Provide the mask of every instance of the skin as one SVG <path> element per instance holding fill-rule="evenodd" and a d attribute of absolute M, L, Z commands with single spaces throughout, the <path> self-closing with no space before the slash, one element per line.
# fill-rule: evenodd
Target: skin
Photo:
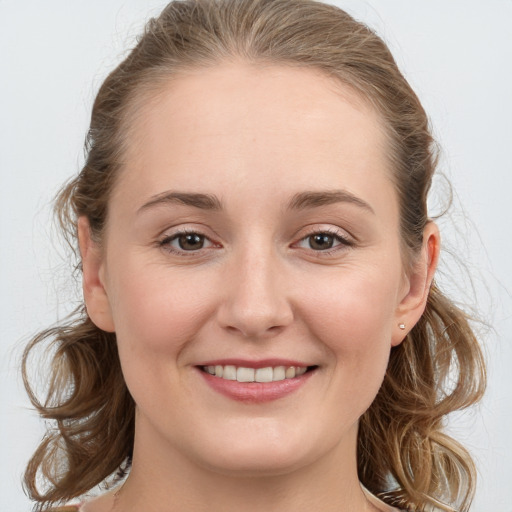
<path fill-rule="evenodd" d="M 124 375 L 137 407 L 133 469 L 114 506 L 111 494 L 90 503 L 85 511 L 166 511 L 350 511 L 377 510 L 367 503 L 357 480 L 356 445 L 358 420 L 373 400 L 383 380 L 391 348 L 401 342 L 423 312 L 439 253 L 439 234 L 432 222 L 425 229 L 423 247 L 406 273 L 401 254 L 398 201 L 388 165 L 386 134 L 378 115 L 358 94 L 313 70 L 232 62 L 175 77 L 161 92 L 146 101 L 133 122 L 125 164 L 110 200 L 106 233 L 101 248 L 90 239 L 87 219 L 80 219 L 79 232 L 84 274 L 84 290 L 89 316 L 102 329 L 116 332 Z M 296 392 L 272 402 L 248 404 L 227 398 L 208 386 L 196 366 L 202 361 L 234 357 L 251 360 L 287 358 L 318 366 L 309 379 Z M 290 203 L 297 193 L 339 191 L 359 199 L 290 209 Z M 178 192 L 215 195 L 223 209 L 216 211 L 160 200 L 163 194 Z M 175 233 L 181 229 L 201 234 L 199 249 L 181 251 Z M 327 233 L 333 247 L 327 251 L 311 245 L 313 233 Z"/>

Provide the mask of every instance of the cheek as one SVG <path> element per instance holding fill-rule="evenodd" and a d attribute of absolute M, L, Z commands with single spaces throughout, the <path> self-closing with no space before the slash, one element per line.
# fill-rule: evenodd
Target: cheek
<path fill-rule="evenodd" d="M 148 353 L 179 352 L 182 346 L 193 338 L 210 312 L 212 301 L 207 283 L 203 275 L 172 271 L 164 272 L 156 267 L 147 267 L 144 271 L 134 272 L 119 271 L 119 275 L 130 275 L 130 279 L 120 279 L 114 282 L 113 317 L 120 346 L 128 346 L 131 351 Z"/>
<path fill-rule="evenodd" d="M 122 268 L 118 267 L 111 283 L 113 294 L 113 313 L 122 371 L 129 390 L 140 410 L 150 415 L 165 408 L 172 410 L 180 407 L 178 397 L 170 391 L 180 389 L 180 370 L 187 345 L 194 340 L 210 313 L 212 299 L 207 296 L 208 286 L 199 291 L 201 277 L 184 276 L 177 272 L 162 272 L 162 268 L 138 266 L 138 272 L 132 271 L 137 267 L 124 262 Z M 202 286 L 206 285 L 202 277 Z"/>
<path fill-rule="evenodd" d="M 364 370 L 383 375 L 388 360 L 395 320 L 397 281 L 391 277 L 394 273 L 384 276 L 379 272 L 366 272 L 341 272 L 338 279 L 329 278 L 324 281 L 317 281 L 315 289 L 309 295 L 308 301 L 303 310 L 303 314 L 309 327 L 317 339 L 321 341 L 335 359 L 337 365 L 349 368 L 355 374 Z"/>

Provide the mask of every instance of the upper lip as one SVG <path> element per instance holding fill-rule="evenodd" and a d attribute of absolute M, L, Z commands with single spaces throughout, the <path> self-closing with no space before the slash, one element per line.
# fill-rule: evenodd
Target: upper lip
<path fill-rule="evenodd" d="M 230 358 L 226 359 L 216 359 L 203 361 L 196 365 L 201 367 L 206 366 L 215 366 L 217 365 L 226 366 L 230 365 L 240 367 L 252 368 L 256 369 L 260 368 L 284 366 L 287 367 L 306 367 L 313 366 L 312 364 L 290 359 L 273 358 L 257 360 L 250 360 L 235 358 Z"/>

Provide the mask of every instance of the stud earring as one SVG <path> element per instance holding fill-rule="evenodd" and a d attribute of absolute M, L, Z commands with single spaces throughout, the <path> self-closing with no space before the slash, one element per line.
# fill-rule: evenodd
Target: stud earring
<path fill-rule="evenodd" d="M 400 323 L 398 326 L 401 330 L 405 330 L 406 326 L 404 323 Z"/>

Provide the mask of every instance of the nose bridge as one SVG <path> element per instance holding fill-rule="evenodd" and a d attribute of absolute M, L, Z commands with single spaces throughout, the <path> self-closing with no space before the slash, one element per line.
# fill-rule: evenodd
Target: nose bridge
<path fill-rule="evenodd" d="M 227 278 L 229 282 L 225 299 L 221 307 L 220 320 L 224 327 L 238 332 L 247 337 L 258 337 L 276 333 L 291 322 L 293 314 L 287 293 L 286 281 L 282 261 L 274 246 L 267 241 L 259 243 L 253 240 L 238 251 L 234 251 L 233 260 L 230 265 Z"/>

